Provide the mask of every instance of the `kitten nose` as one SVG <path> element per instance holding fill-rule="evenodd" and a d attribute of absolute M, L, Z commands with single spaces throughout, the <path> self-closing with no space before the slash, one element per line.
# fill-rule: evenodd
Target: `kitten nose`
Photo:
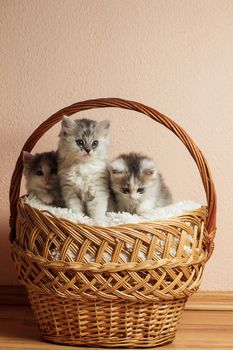
<path fill-rule="evenodd" d="M 137 199 L 137 195 L 134 193 L 130 193 L 130 195 L 129 196 L 131 200 L 133 200 Z"/>
<path fill-rule="evenodd" d="M 45 177 L 45 181 L 46 183 L 50 183 L 51 181 L 50 177 Z"/>
<path fill-rule="evenodd" d="M 85 148 L 85 150 L 87 153 L 88 155 L 90 153 L 91 149 L 87 148 Z"/>

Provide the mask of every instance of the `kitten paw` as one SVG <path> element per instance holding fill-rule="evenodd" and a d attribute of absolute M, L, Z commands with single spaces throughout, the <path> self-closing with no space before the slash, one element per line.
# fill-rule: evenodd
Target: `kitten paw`
<path fill-rule="evenodd" d="M 137 215 L 142 216 L 148 215 L 150 212 L 150 210 L 138 210 L 136 213 Z"/>
<path fill-rule="evenodd" d="M 70 208 L 74 214 L 78 215 L 79 216 L 85 216 L 84 212 L 82 211 L 78 208 Z"/>
<path fill-rule="evenodd" d="M 39 199 L 46 204 L 53 204 L 54 200 L 54 197 L 53 196 L 48 194 L 49 195 L 44 195 L 40 198 Z"/>

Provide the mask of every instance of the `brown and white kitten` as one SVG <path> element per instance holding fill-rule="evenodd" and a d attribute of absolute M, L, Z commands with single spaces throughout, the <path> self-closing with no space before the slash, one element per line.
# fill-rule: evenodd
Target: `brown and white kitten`
<path fill-rule="evenodd" d="M 110 202 L 110 208 L 113 209 L 113 204 L 114 202 L 116 211 L 126 211 L 135 214 L 142 215 L 153 209 L 171 204 L 172 200 L 171 194 L 164 182 L 162 176 L 159 172 L 153 159 L 141 155 L 136 153 L 132 153 L 128 154 L 123 154 L 112 161 L 109 168 L 110 176 L 110 185 L 114 198 Z"/>
<path fill-rule="evenodd" d="M 28 194 L 34 196 L 44 203 L 53 205 L 62 206 L 62 202 L 58 176 L 57 171 L 57 159 L 58 161 L 57 153 L 53 151 L 41 153 L 33 155 L 25 151 L 23 152 L 24 172 L 26 182 L 26 187 Z"/>
<path fill-rule="evenodd" d="M 59 156 L 58 171 L 60 179 L 62 194 L 67 207 L 71 209 L 76 213 L 89 215 L 97 225 L 104 225 L 104 220 L 107 208 L 109 193 L 109 183 L 106 159 L 107 159 L 107 152 L 109 143 L 108 134 L 110 124 L 108 120 L 97 122 L 93 120 L 86 119 L 74 120 L 68 117 L 64 116 L 62 123 L 58 152 Z"/>

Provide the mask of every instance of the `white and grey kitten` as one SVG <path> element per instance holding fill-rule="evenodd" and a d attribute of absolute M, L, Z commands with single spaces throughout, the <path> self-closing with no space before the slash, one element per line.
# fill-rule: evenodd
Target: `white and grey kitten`
<path fill-rule="evenodd" d="M 62 126 L 60 134 L 60 140 L 58 149 L 59 159 L 59 167 L 58 171 L 60 179 L 63 197 L 67 207 L 71 209 L 76 213 L 89 215 L 97 225 L 104 225 L 104 218 L 106 213 L 109 194 L 109 183 L 106 160 L 109 143 L 108 133 L 110 124 L 108 120 L 98 122 L 87 119 L 73 120 L 65 115 L 62 121 Z"/>
<path fill-rule="evenodd" d="M 109 169 L 110 175 L 110 186 L 114 197 L 110 202 L 111 210 L 113 207 L 114 202 L 116 211 L 126 211 L 135 214 L 142 215 L 153 209 L 171 204 L 172 198 L 170 191 L 164 182 L 162 176 L 159 172 L 153 159 L 135 153 L 121 155 L 111 162 Z"/>
<path fill-rule="evenodd" d="M 51 204 L 59 206 L 62 206 L 61 191 L 60 193 L 59 179 L 57 174 L 58 166 L 57 162 L 58 160 L 57 153 L 53 151 L 41 153 L 33 155 L 25 151 L 23 153 L 24 173 L 26 181 L 26 188 L 29 195 L 33 195 L 41 201 L 46 204 Z"/>

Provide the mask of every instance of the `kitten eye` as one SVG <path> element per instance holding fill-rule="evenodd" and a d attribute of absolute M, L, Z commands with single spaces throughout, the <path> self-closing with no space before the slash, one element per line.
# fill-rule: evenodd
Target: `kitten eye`
<path fill-rule="evenodd" d="M 37 176 L 43 176 L 44 175 L 42 170 L 38 170 L 36 173 Z"/>
<path fill-rule="evenodd" d="M 144 188 L 138 188 L 137 191 L 139 193 L 144 193 Z"/>
<path fill-rule="evenodd" d="M 120 190 L 125 194 L 129 193 L 129 189 L 130 188 L 124 187 Z"/>
<path fill-rule="evenodd" d="M 82 139 L 78 139 L 77 141 L 76 139 L 76 144 L 79 146 L 83 147 L 84 145 L 84 143 Z"/>
<path fill-rule="evenodd" d="M 50 172 L 50 174 L 54 175 L 57 174 L 57 169 L 56 168 L 52 168 Z"/>
<path fill-rule="evenodd" d="M 112 174 L 118 174 L 119 175 L 123 174 L 123 171 L 118 170 L 116 169 L 112 169 Z"/>
<path fill-rule="evenodd" d="M 92 148 L 96 148 L 97 147 L 99 143 L 98 140 L 94 140 L 92 143 Z"/>

